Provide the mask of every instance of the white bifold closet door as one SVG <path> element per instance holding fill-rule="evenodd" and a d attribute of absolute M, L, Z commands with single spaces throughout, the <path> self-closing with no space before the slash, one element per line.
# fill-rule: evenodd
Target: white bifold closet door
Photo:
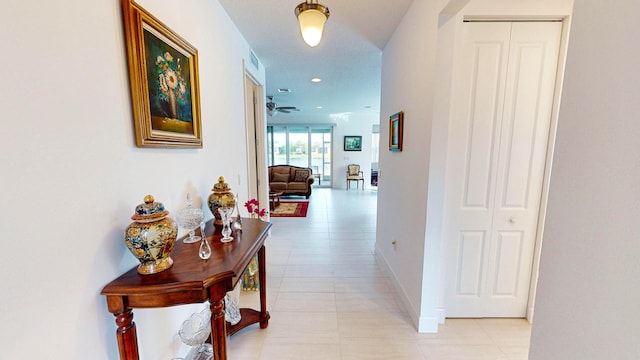
<path fill-rule="evenodd" d="M 454 77 L 452 118 L 450 124 L 446 182 L 444 231 L 446 255 L 446 275 L 445 304 L 447 317 L 525 317 L 527 305 L 544 173 L 562 26 L 562 22 L 465 22 L 463 26 L 463 46 Z"/>

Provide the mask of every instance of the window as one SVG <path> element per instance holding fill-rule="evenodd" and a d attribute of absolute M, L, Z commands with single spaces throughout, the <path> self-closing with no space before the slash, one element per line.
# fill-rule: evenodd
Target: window
<path fill-rule="evenodd" d="M 311 168 L 316 178 L 313 186 L 331 186 L 332 162 L 332 125 L 269 125 L 267 128 L 267 143 L 268 165 L 279 165 L 283 164 Z"/>

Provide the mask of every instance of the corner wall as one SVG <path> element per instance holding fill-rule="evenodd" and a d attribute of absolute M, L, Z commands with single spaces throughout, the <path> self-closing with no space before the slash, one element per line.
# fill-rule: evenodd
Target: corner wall
<path fill-rule="evenodd" d="M 624 0 L 613 3 L 593 0 L 575 2 L 562 98 L 544 239 L 541 256 L 540 274 L 530 348 L 530 360 L 583 359 L 640 359 L 639 331 L 640 267 L 638 259 L 640 252 L 640 152 L 638 148 L 640 97 L 640 47 L 637 40 L 640 29 L 636 17 L 640 10 L 640 3 L 634 0 Z"/>
<path fill-rule="evenodd" d="M 573 0 L 528 2 L 515 2 L 507 0 L 445 0 L 437 1 L 415 0 L 383 52 L 380 137 L 381 143 L 378 200 L 378 221 L 376 250 L 391 275 L 419 332 L 435 332 L 445 313 L 442 292 L 445 275 L 442 269 L 443 260 L 442 249 L 446 240 L 441 238 L 442 208 L 447 151 L 449 95 L 446 90 L 451 88 L 452 75 L 444 73 L 453 71 L 450 61 L 454 60 L 455 44 L 443 44 L 438 41 L 455 41 L 460 18 L 465 15 L 487 18 L 503 18 L 558 17 L 570 15 Z M 400 153 L 391 153 L 383 149 L 389 133 L 387 116 L 401 110 L 405 110 L 404 137 L 404 150 Z"/>
<path fill-rule="evenodd" d="M 416 327 L 421 331 L 437 332 L 437 320 L 433 301 L 426 300 L 428 304 L 423 304 L 423 288 L 433 289 L 431 283 L 438 275 L 424 270 L 427 261 L 431 267 L 434 263 L 425 258 L 425 226 L 430 159 L 434 106 L 436 57 L 438 16 L 446 1 L 424 1 L 418 0 L 413 2 L 406 15 L 383 51 L 380 127 L 380 154 L 379 171 L 376 251 L 389 271 Z M 403 150 L 399 152 L 388 152 L 389 116 L 399 111 L 404 111 Z"/>
<path fill-rule="evenodd" d="M 124 245 L 122 235 L 136 206 L 146 194 L 153 194 L 174 215 L 185 203 L 186 192 L 190 192 L 196 204 L 201 205 L 219 175 L 225 175 L 231 187 L 243 197 L 247 194 L 242 60 L 249 57 L 249 47 L 217 1 L 184 1 L 179 4 L 164 0 L 139 0 L 140 4 L 197 48 L 199 55 L 203 149 L 138 149 L 135 144 L 120 1 L 52 1 L 44 2 L 18 2 L 0 12 L 0 41 L 3 45 L 3 85 L 0 91 L 3 114 L 0 135 L 0 162 L 3 166 L 0 182 L 0 226 L 2 230 L 0 315 L 11 334 L 3 343 L 2 356 L 8 358 L 39 358 L 62 359 L 118 359 L 115 317 L 109 313 L 101 290 L 104 285 L 138 263 Z M 197 305 L 158 310 L 134 310 L 142 359 L 165 359 L 187 354 L 176 335 L 182 320 L 205 305 Z M 257 78 L 264 82 L 263 69 L 254 71 Z M 203 205 L 206 216 L 211 217 L 208 207 Z"/>

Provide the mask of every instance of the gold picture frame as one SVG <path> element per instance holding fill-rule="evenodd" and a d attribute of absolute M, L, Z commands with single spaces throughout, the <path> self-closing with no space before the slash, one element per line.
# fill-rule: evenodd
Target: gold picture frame
<path fill-rule="evenodd" d="M 197 49 L 135 2 L 131 0 L 122 0 L 129 73 L 129 78 L 136 142 L 137 147 L 194 148 L 202 148 L 202 140 Z"/>
<path fill-rule="evenodd" d="M 403 137 L 403 119 L 404 115 L 403 110 L 390 116 L 389 125 L 389 151 L 402 151 Z"/>

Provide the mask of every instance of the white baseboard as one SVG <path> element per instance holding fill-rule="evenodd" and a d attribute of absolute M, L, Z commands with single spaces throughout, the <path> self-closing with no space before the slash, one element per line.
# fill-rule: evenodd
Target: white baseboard
<path fill-rule="evenodd" d="M 444 308 L 437 308 L 436 311 L 436 317 L 438 321 L 439 324 L 444 324 L 445 322 L 446 316 L 446 312 Z"/>
<path fill-rule="evenodd" d="M 531 323 L 533 322 L 534 312 L 534 307 L 530 304 L 527 311 L 526 318 L 529 323 Z"/>
<path fill-rule="evenodd" d="M 415 308 L 409 299 L 404 290 L 400 285 L 400 283 L 384 257 L 376 246 L 375 251 L 376 255 L 380 261 L 384 271 L 388 274 L 391 281 L 398 295 L 414 326 L 419 333 L 437 333 L 440 315 L 439 313 L 436 317 L 423 317 L 419 316 L 419 307 Z M 444 310 L 442 313 L 442 324 L 444 321 Z"/>
<path fill-rule="evenodd" d="M 419 325 L 418 330 L 419 333 L 437 333 L 438 331 L 438 322 L 436 317 L 421 317 L 419 321 Z"/>

